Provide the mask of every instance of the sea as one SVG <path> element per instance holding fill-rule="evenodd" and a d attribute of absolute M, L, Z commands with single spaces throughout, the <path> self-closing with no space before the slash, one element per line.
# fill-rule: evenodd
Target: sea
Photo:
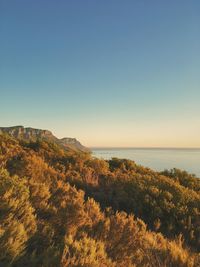
<path fill-rule="evenodd" d="M 200 148 L 92 148 L 92 153 L 94 157 L 105 159 L 110 159 L 114 157 L 125 159 L 129 159 L 134 161 L 138 164 L 152 169 L 157 171 L 161 171 L 167 169 L 177 168 L 183 170 L 200 177 Z"/>

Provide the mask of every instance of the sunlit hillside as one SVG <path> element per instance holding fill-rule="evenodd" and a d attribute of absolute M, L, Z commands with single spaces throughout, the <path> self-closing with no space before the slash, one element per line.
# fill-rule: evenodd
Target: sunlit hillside
<path fill-rule="evenodd" d="M 39 139 L 32 141 L 18 140 L 6 134 L 0 134 L 0 266 L 5 267 L 9 266 L 18 267 L 28 266 L 51 267 L 76 267 L 130 266 L 175 267 L 184 266 L 193 267 L 200 266 L 200 203 L 200 179 L 176 169 L 159 173 L 144 167 L 136 165 L 133 161 L 116 159 L 106 161 L 94 158 L 90 153 L 79 152 L 65 148 L 54 142 Z"/>

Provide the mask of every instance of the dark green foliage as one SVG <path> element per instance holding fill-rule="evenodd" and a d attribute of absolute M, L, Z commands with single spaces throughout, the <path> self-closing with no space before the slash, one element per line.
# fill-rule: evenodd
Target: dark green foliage
<path fill-rule="evenodd" d="M 166 170 L 160 173 L 162 174 L 168 177 L 169 177 L 180 184 L 197 192 L 200 193 L 200 179 L 197 179 L 195 175 L 189 174 L 185 171 L 184 171 L 174 168 L 175 169 L 167 170 Z"/>

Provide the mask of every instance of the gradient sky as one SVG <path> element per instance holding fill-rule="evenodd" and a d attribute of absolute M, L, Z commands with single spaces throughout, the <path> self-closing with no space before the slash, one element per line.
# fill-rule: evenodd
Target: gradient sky
<path fill-rule="evenodd" d="M 167 1 L 157 0 L 98 0 L 63 0 L 59 1 L 45 0 L 0 0 L 0 126 L 22 125 L 51 130 L 58 137 L 68 136 L 77 138 L 84 144 L 88 146 L 191 147 L 200 147 L 200 0 L 171 0 Z"/>

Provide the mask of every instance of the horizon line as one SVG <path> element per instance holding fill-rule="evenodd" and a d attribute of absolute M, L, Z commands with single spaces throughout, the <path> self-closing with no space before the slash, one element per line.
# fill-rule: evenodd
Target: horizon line
<path fill-rule="evenodd" d="M 123 146 L 125 147 L 121 146 L 88 146 L 88 148 L 93 149 L 200 149 L 200 147 L 155 147 L 157 146 L 153 147 L 149 147 L 135 146 Z"/>

